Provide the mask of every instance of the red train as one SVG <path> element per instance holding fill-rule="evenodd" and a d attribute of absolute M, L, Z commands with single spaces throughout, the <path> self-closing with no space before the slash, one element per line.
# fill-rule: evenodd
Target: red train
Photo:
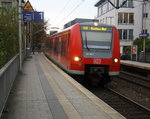
<path fill-rule="evenodd" d="M 46 55 L 66 71 L 71 74 L 83 75 L 88 76 L 95 77 L 95 74 L 99 75 L 103 78 L 101 78 L 104 82 L 108 82 L 110 79 L 110 77 L 118 75 L 120 71 L 120 42 L 118 34 L 118 30 L 113 26 L 101 24 L 96 25 L 95 26 L 93 22 L 87 22 L 83 23 L 77 23 L 66 29 L 65 29 L 61 32 L 55 34 L 51 36 L 50 37 L 47 44 L 47 49 L 45 53 Z M 91 80 L 95 80 L 94 78 Z"/>

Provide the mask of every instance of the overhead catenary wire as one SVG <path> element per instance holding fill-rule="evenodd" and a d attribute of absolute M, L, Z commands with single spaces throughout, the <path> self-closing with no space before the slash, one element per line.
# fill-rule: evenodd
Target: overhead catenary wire
<path fill-rule="evenodd" d="M 61 23 L 74 12 L 77 8 L 81 6 L 84 1 L 85 0 L 83 0 L 78 4 L 77 4 L 75 8 L 67 15 L 65 15 L 67 16 L 63 18 L 57 25 L 59 25 Z"/>
<path fill-rule="evenodd" d="M 58 14 L 54 19 L 56 22 L 57 20 L 64 11 L 69 3 L 70 3 L 71 0 L 68 0 L 64 6 L 60 11 Z"/>

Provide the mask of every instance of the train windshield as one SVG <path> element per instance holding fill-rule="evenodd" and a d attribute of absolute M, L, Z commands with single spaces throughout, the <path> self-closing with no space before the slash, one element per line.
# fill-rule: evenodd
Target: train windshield
<path fill-rule="evenodd" d="M 110 32 L 93 31 L 82 31 L 83 46 L 83 48 L 90 49 L 102 49 L 107 50 L 111 49 L 112 37 L 112 33 Z"/>

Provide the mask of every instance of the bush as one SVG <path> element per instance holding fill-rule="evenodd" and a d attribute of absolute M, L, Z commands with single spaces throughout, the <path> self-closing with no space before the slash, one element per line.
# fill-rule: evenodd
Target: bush
<path fill-rule="evenodd" d="M 138 46 L 138 50 L 139 52 L 143 51 L 143 40 L 145 40 L 141 38 L 137 38 L 135 39 L 133 44 Z M 150 53 L 150 39 L 148 38 L 146 38 L 145 41 L 145 52 Z"/>

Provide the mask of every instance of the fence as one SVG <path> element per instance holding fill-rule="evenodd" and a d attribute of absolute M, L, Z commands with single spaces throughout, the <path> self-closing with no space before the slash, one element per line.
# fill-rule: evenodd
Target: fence
<path fill-rule="evenodd" d="M 145 54 L 142 52 L 141 51 L 138 55 L 137 61 L 142 62 L 149 62 L 150 64 L 150 53 L 145 53 Z M 133 54 L 132 60 L 135 61 L 136 60 L 136 56 L 134 55 Z"/>
<path fill-rule="evenodd" d="M 18 54 L 10 60 L 4 67 L 0 69 L 0 118 L 2 113 L 3 110 L 8 97 L 12 86 L 15 79 L 18 73 L 19 69 L 19 56 Z M 22 52 L 22 61 L 24 60 L 25 56 L 25 52 Z"/>

